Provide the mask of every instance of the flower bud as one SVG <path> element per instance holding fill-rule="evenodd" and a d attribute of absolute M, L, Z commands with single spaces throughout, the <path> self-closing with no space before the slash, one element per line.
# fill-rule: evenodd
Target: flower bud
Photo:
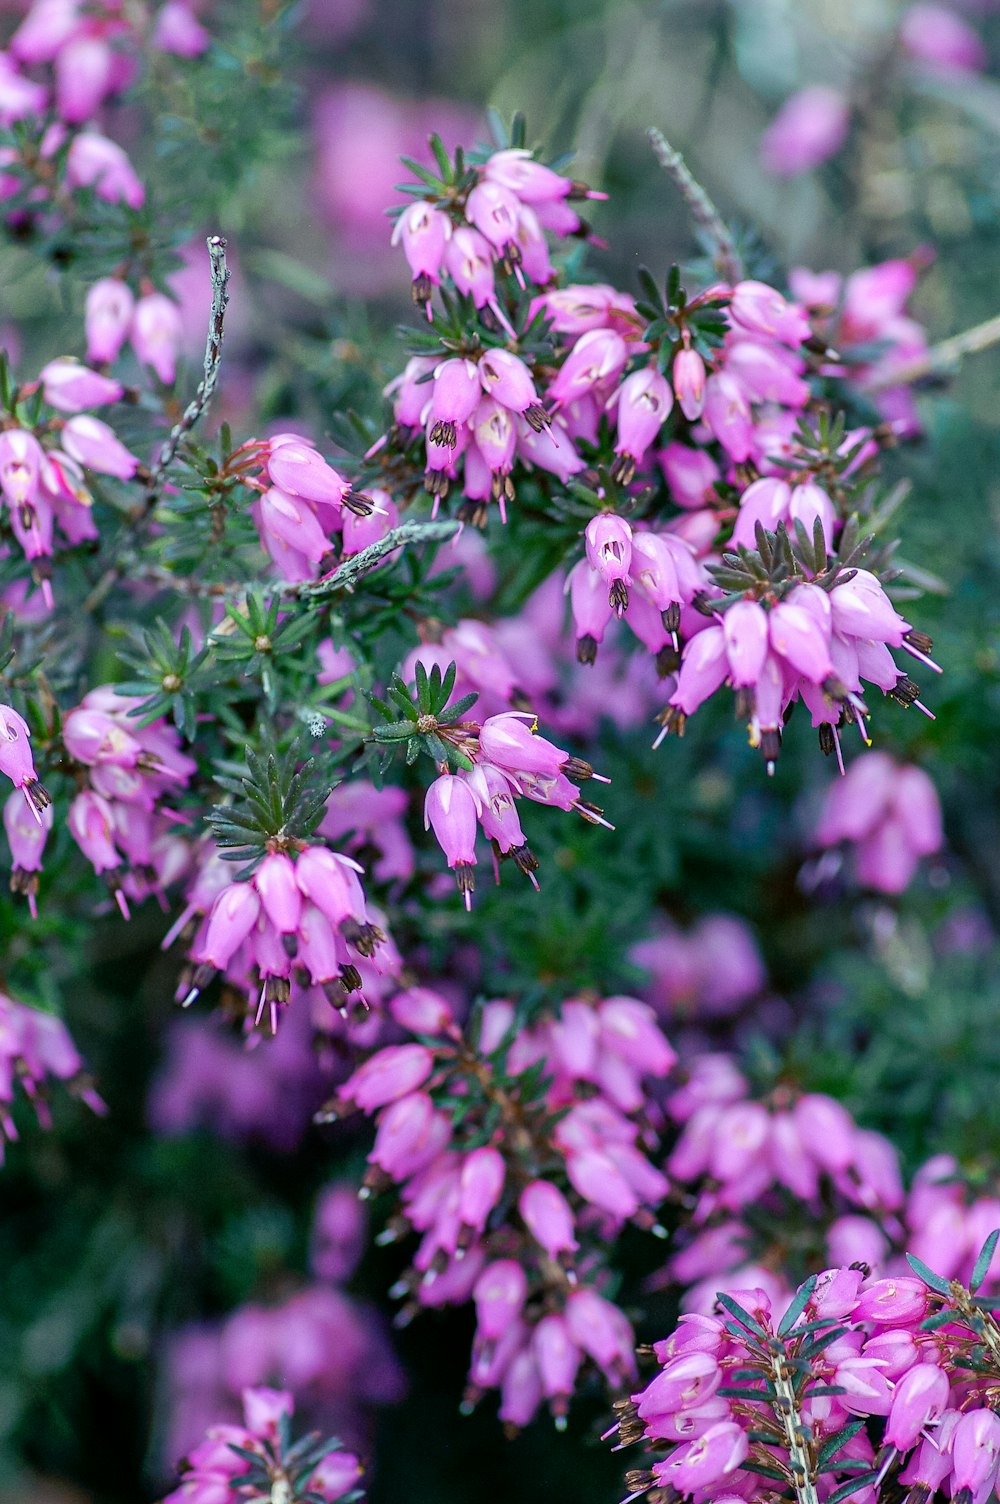
<path fill-rule="evenodd" d="M 519 1197 L 518 1210 L 530 1234 L 551 1258 L 557 1259 L 562 1254 L 575 1252 L 579 1245 L 574 1236 L 574 1222 L 572 1210 L 562 1193 L 548 1181 L 535 1180 L 526 1186 Z"/>

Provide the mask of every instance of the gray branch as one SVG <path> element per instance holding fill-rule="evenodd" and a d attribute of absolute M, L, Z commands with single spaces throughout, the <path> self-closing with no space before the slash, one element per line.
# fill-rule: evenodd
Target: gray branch
<path fill-rule="evenodd" d="M 352 589 L 362 576 L 397 548 L 413 543 L 444 542 L 460 531 L 461 524 L 455 520 L 421 521 L 411 518 L 356 554 L 344 560 L 331 575 L 319 581 L 290 584 L 282 588 L 282 593 L 292 595 L 301 600 L 315 603 L 341 591 Z"/>
<path fill-rule="evenodd" d="M 207 239 L 211 271 L 212 302 L 204 361 L 204 373 L 194 397 L 162 446 L 147 487 L 145 502 L 147 512 L 154 505 L 166 475 L 182 440 L 195 426 L 206 411 L 216 386 L 220 367 L 225 313 L 229 298 L 228 287 L 230 274 L 226 257 L 227 242 L 224 237 L 216 235 Z"/>
<path fill-rule="evenodd" d="M 146 563 L 136 556 L 128 556 L 120 567 L 133 580 L 140 579 L 197 599 L 243 600 L 251 590 L 256 589 L 291 600 L 299 600 L 306 604 L 318 604 L 343 590 L 351 590 L 368 571 L 394 550 L 411 543 L 440 543 L 455 535 L 461 526 L 456 520 L 424 521 L 410 519 L 355 555 L 345 559 L 331 575 L 318 581 L 298 582 L 276 582 L 265 579 L 235 583 L 206 582 L 175 574 L 162 566 Z M 96 600 L 98 594 L 118 576 L 110 570 L 107 580 L 102 580 L 92 596 Z M 84 609 L 92 609 L 89 601 Z"/>
<path fill-rule="evenodd" d="M 743 270 L 741 260 L 732 236 L 724 220 L 702 185 L 695 179 L 680 153 L 675 150 L 657 128 L 651 127 L 646 134 L 658 162 L 673 180 L 684 198 L 694 221 L 708 241 L 716 270 L 727 282 L 734 283 L 742 280 Z"/>

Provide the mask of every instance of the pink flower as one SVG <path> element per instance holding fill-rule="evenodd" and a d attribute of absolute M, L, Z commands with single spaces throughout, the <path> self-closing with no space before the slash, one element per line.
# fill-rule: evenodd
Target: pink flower
<path fill-rule="evenodd" d="M 131 343 L 139 361 L 151 367 L 160 381 L 166 385 L 172 384 L 175 378 L 177 355 L 183 337 L 183 327 L 180 309 L 174 300 L 161 293 L 151 292 L 140 298 L 135 304 L 131 327 Z"/>
<path fill-rule="evenodd" d="M 477 1333 L 486 1341 L 496 1341 L 520 1315 L 528 1290 L 527 1278 L 521 1264 L 512 1259 L 498 1259 L 490 1262 L 479 1276 L 473 1291 L 477 1317 Z"/>
<path fill-rule="evenodd" d="M 85 467 L 125 480 L 132 479 L 139 462 L 117 438 L 109 426 L 88 414 L 70 417 L 64 426 L 62 440 L 66 453 Z"/>
<path fill-rule="evenodd" d="M 482 393 L 477 368 L 471 360 L 455 358 L 446 360 L 435 368 L 428 417 L 430 439 L 434 443 L 454 449 L 457 443 L 457 429 L 465 425 L 478 406 Z"/>
<path fill-rule="evenodd" d="M 525 722 L 534 722 L 532 715 L 521 712 L 505 712 L 485 719 L 480 729 L 479 738 L 480 753 L 489 761 L 514 774 L 529 773 L 551 776 L 557 774 L 569 759 L 569 754 L 537 734 Z"/>
<path fill-rule="evenodd" d="M 61 47 L 55 60 L 56 88 L 56 107 L 61 118 L 70 124 L 79 125 L 91 119 L 107 95 L 115 91 L 122 76 L 122 57 L 114 52 L 105 38 L 95 34 L 79 33 Z"/>
<path fill-rule="evenodd" d="M 0 771 L 13 782 L 15 788 L 21 790 L 36 819 L 41 819 L 41 812 L 50 802 L 49 796 L 37 779 L 30 747 L 30 730 L 25 720 L 10 706 L 0 705 Z"/>
<path fill-rule="evenodd" d="M 750 405 L 739 383 L 723 370 L 712 375 L 707 380 L 703 416 L 712 433 L 733 461 L 741 463 L 750 456 L 753 445 L 753 426 Z"/>
<path fill-rule="evenodd" d="M 800 90 L 788 98 L 762 137 L 761 154 L 764 167 L 775 175 L 789 177 L 811 170 L 839 151 L 847 136 L 850 118 L 849 104 L 841 93 L 825 85 L 811 85 Z"/>
<path fill-rule="evenodd" d="M 295 865 L 286 854 L 275 852 L 266 856 L 253 875 L 253 885 L 261 901 L 262 907 L 270 922 L 280 934 L 287 935 L 294 934 L 298 929 L 302 913 L 302 895 L 296 880 Z"/>
<path fill-rule="evenodd" d="M 121 383 L 100 374 L 70 357 L 59 357 L 44 366 L 39 374 L 46 402 L 61 412 L 78 413 L 83 409 L 117 401 L 123 394 Z"/>
<path fill-rule="evenodd" d="M 287 495 L 303 499 L 315 506 L 326 506 L 338 512 L 350 488 L 348 483 L 318 452 L 307 440 L 295 434 L 282 434 L 271 437 L 265 462 L 269 481 Z"/>
<path fill-rule="evenodd" d="M 611 330 L 599 327 L 581 335 L 548 389 L 549 402 L 554 407 L 561 407 L 596 388 L 609 386 L 618 376 L 628 360 L 628 350 L 623 337 Z"/>
<path fill-rule="evenodd" d="M 413 277 L 412 289 L 414 301 L 425 306 L 429 318 L 431 314 L 429 298 L 432 286 L 439 285 L 441 268 L 447 243 L 451 234 L 451 222 L 446 214 L 423 200 L 419 200 L 408 205 L 397 220 L 392 236 L 392 244 L 401 243 Z"/>
<path fill-rule="evenodd" d="M 522 1219 L 531 1235 L 551 1258 L 559 1259 L 564 1255 L 572 1254 L 579 1246 L 574 1234 L 574 1222 L 572 1210 L 562 1193 L 550 1181 L 536 1180 L 529 1183 L 519 1195 L 518 1208 Z"/>
<path fill-rule="evenodd" d="M 485 178 L 470 192 L 466 205 L 466 216 L 491 245 L 504 254 L 509 254 L 509 248 L 516 245 L 520 216 L 520 206 L 515 195 L 495 181 Z"/>
<path fill-rule="evenodd" d="M 145 190 L 122 147 L 96 132 L 90 131 L 78 134 L 70 144 L 66 165 L 66 181 L 70 188 L 93 187 L 98 197 L 112 203 L 122 202 L 132 209 L 139 209 L 145 201 Z"/>
<path fill-rule="evenodd" d="M 245 1388 L 242 1395 L 245 1425 L 259 1437 L 275 1442 L 278 1438 L 278 1426 L 282 1416 L 291 1417 L 294 1413 L 294 1399 L 290 1392 L 264 1388 Z"/>
<path fill-rule="evenodd" d="M 470 1152 L 464 1156 L 459 1182 L 458 1212 L 461 1231 L 465 1231 L 472 1238 L 482 1233 L 488 1218 L 502 1196 L 506 1172 L 505 1162 L 499 1150 L 491 1146 L 483 1146 Z"/>
<path fill-rule="evenodd" d="M 769 636 L 769 616 L 758 602 L 738 601 L 723 615 L 723 629 L 726 653 L 732 682 L 735 687 L 754 685 L 760 677 L 766 656 Z"/>
<path fill-rule="evenodd" d="M 157 13 L 152 38 L 153 47 L 187 59 L 201 55 L 212 44 L 210 35 L 195 17 L 187 0 L 166 0 Z"/>
<path fill-rule="evenodd" d="M 248 936 L 256 923 L 261 907 L 259 896 L 250 883 L 229 883 L 216 897 L 204 932 L 193 951 L 195 960 L 223 970 L 239 947 Z"/>
<path fill-rule="evenodd" d="M 955 1426 L 951 1443 L 953 1466 L 951 1481 L 952 1498 L 963 1503 L 970 1497 L 977 1501 L 985 1499 L 996 1480 L 1000 1461 L 1000 1418 L 991 1409 L 977 1409 L 964 1414 Z"/>
<path fill-rule="evenodd" d="M 426 1046 L 415 1042 L 401 1045 L 385 1047 L 360 1066 L 340 1089 L 341 1098 L 354 1103 L 362 1111 L 368 1113 L 406 1096 L 425 1083 L 434 1068 L 434 1055 Z"/>
<path fill-rule="evenodd" d="M 477 812 L 474 797 L 464 780 L 452 774 L 443 774 L 431 784 L 425 797 L 424 812 L 425 829 L 431 828 L 447 859 L 449 867 L 455 871 L 457 883 L 467 909 L 471 906 L 471 894 L 474 888 L 475 844 L 477 825 Z"/>
<path fill-rule="evenodd" d="M 86 353 L 88 360 L 100 364 L 113 362 L 117 357 L 128 335 L 134 307 L 134 297 L 128 285 L 117 277 L 107 277 L 95 282 L 87 292 L 85 310 Z"/>
<path fill-rule="evenodd" d="M 900 38 L 904 51 L 913 59 L 945 72 L 983 72 L 988 62 L 987 51 L 977 33 L 951 9 L 934 3 L 915 3 L 905 12 L 900 28 Z"/>
<path fill-rule="evenodd" d="M 728 310 L 730 316 L 742 329 L 780 341 L 794 349 L 811 336 L 810 322 L 799 307 L 790 303 L 775 289 L 760 281 L 744 281 L 735 285 Z"/>
<path fill-rule="evenodd" d="M 531 1350 L 539 1371 L 543 1393 L 552 1403 L 556 1414 L 564 1413 L 567 1399 L 572 1393 L 582 1354 L 571 1338 L 565 1318 L 556 1312 L 542 1318 L 532 1331 Z"/>
<path fill-rule="evenodd" d="M 628 601 L 627 591 L 615 590 L 616 585 L 625 586 L 632 581 L 629 572 L 632 554 L 632 529 L 625 520 L 610 513 L 602 513 L 592 519 L 585 530 L 585 542 L 588 561 L 612 590 L 612 603 L 619 615 Z"/>
<path fill-rule="evenodd" d="M 685 646 L 676 687 L 669 703 L 676 707 L 685 715 L 690 715 L 724 683 L 730 672 L 724 630 L 720 625 L 698 632 Z"/>
<path fill-rule="evenodd" d="M 8 429 L 0 433 L 0 482 L 5 498 L 12 507 L 19 507 L 36 500 L 41 468 L 44 462 L 44 456 L 41 446 L 33 434 L 21 429 Z"/>
<path fill-rule="evenodd" d="M 495 296 L 495 281 L 494 266 L 489 243 L 477 230 L 467 226 L 461 226 L 453 230 L 444 251 L 444 265 L 459 292 L 472 298 L 477 309 L 492 304 Z"/>
<path fill-rule="evenodd" d="M 698 352 L 688 348 L 682 348 L 675 356 L 672 369 L 673 390 L 684 416 L 690 421 L 696 421 L 701 415 L 704 404 L 706 373 L 704 362 Z"/>
<path fill-rule="evenodd" d="M 934 1424 L 949 1404 L 950 1387 L 947 1375 L 941 1368 L 931 1362 L 922 1362 L 913 1367 L 899 1380 L 894 1391 L 885 1431 L 885 1441 L 905 1452 L 915 1444 L 926 1426 Z"/>
<path fill-rule="evenodd" d="M 664 1486 L 672 1486 L 683 1496 L 689 1496 L 717 1482 L 734 1471 L 747 1456 L 749 1444 L 746 1434 L 738 1424 L 727 1420 L 714 1423 L 697 1439 L 677 1447 L 670 1457 L 654 1466 L 653 1471 L 658 1483 Z"/>

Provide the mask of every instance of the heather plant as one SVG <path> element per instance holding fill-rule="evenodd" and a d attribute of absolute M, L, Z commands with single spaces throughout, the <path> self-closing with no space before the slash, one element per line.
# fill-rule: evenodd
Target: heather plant
<path fill-rule="evenodd" d="M 761 185 L 821 170 L 868 229 L 827 249 L 783 239 L 763 187 L 759 221 L 723 212 L 649 112 L 637 189 L 612 155 L 563 156 L 517 113 L 394 103 L 374 86 L 349 147 L 329 139 L 359 117 L 322 69 L 376 31 L 363 6 L 27 0 L 5 7 L 0 73 L 0 263 L 9 292 L 0 369 L 0 755 L 10 876 L 0 1006 L 0 1129 L 7 1148 L 0 1454 L 29 1497 L 33 1476 L 62 1478 L 102 1499 L 309 1501 L 388 1497 L 411 1468 L 413 1498 L 471 1498 L 448 1458 L 486 1457 L 496 1487 L 540 1498 L 552 1469 L 585 1498 L 620 1498 L 619 1446 L 642 1442 L 650 1455 L 624 1475 L 628 1500 L 988 1501 L 1000 1461 L 995 1049 L 997 883 L 994 412 L 958 366 L 1000 338 L 983 314 L 984 272 L 924 223 L 878 215 L 878 130 L 938 149 L 942 112 L 985 152 L 997 111 L 989 22 L 925 3 L 898 8 L 871 58 L 845 51 L 838 79 L 799 78 L 753 147 Z M 713 22 L 719 56 L 705 76 L 779 80 L 753 55 L 751 8 L 720 5 Z M 314 115 L 314 161 L 302 161 L 304 111 Z"/>

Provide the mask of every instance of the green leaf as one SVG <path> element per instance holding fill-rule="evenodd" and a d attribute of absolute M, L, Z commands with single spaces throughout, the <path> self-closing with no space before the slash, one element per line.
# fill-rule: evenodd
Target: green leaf
<path fill-rule="evenodd" d="M 716 1292 L 716 1302 L 743 1326 L 765 1341 L 769 1340 L 770 1335 L 762 1325 L 734 1299 L 724 1292 Z"/>
<path fill-rule="evenodd" d="M 849 1422 L 828 1439 L 818 1454 L 818 1461 L 820 1470 L 824 1469 L 837 1452 L 864 1428 L 865 1423 L 863 1419 L 856 1419 Z"/>
<path fill-rule="evenodd" d="M 1000 1235 L 1000 1229 L 995 1229 L 988 1236 L 977 1258 L 969 1283 L 969 1289 L 971 1293 L 975 1294 L 984 1282 L 988 1274 Z"/>
<path fill-rule="evenodd" d="M 441 191 L 445 186 L 441 180 L 414 159 L 405 155 L 401 155 L 400 159 L 403 165 L 425 184 L 435 191 Z"/>
<path fill-rule="evenodd" d="M 817 1275 L 811 1275 L 799 1289 L 781 1319 L 777 1329 L 777 1335 L 784 1338 L 791 1330 L 795 1323 L 803 1313 L 808 1302 L 815 1290 L 817 1279 Z"/>
<path fill-rule="evenodd" d="M 910 1266 L 920 1279 L 932 1289 L 942 1295 L 950 1295 L 950 1285 L 948 1281 L 933 1271 L 921 1260 L 915 1256 L 907 1253 L 906 1258 Z"/>
<path fill-rule="evenodd" d="M 654 309 L 662 309 L 662 300 L 659 287 L 650 271 L 644 266 L 639 266 L 637 274 L 638 280 L 645 296 Z"/>
<path fill-rule="evenodd" d="M 871 1470 L 867 1472 L 849 1480 L 838 1488 L 826 1499 L 826 1504 L 840 1504 L 840 1501 L 847 1498 L 861 1488 L 873 1483 L 879 1478 L 878 1470 Z"/>
<path fill-rule="evenodd" d="M 414 678 L 418 704 L 420 713 L 424 715 L 432 713 L 430 689 L 427 672 L 423 664 L 418 657 L 414 666 Z M 409 695 L 406 700 L 409 704 Z"/>
<path fill-rule="evenodd" d="M 442 181 L 448 183 L 451 179 L 451 163 L 440 136 L 436 133 L 432 133 L 427 140 L 436 161 Z"/>
<path fill-rule="evenodd" d="M 924 1319 L 921 1323 L 921 1330 L 933 1331 L 955 1320 L 955 1313 L 950 1307 L 939 1311 Z"/>

